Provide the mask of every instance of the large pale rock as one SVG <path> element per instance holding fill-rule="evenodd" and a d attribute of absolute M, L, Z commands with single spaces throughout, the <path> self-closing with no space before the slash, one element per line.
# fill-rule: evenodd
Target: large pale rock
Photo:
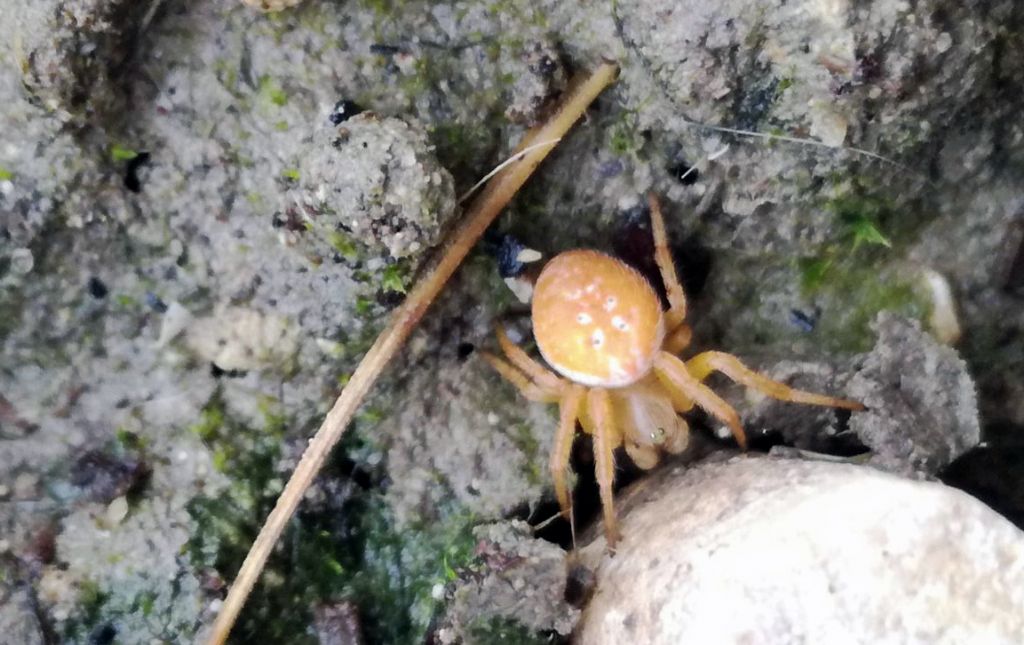
<path fill-rule="evenodd" d="M 624 537 L 614 557 L 602 556 L 603 539 L 587 547 L 589 557 L 599 561 L 597 589 L 578 631 L 578 642 L 593 645 L 612 643 L 1024 643 L 1024 533 L 969 495 L 939 484 L 906 480 L 871 469 L 851 465 L 808 461 L 741 458 L 691 469 L 668 469 L 633 492 L 623 506 L 632 507 L 622 519 Z"/>

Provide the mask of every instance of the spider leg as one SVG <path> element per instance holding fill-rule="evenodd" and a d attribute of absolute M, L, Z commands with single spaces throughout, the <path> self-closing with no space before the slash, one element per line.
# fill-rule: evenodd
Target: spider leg
<path fill-rule="evenodd" d="M 613 451 L 619 443 L 613 421 L 613 409 L 608 391 L 601 388 L 595 388 L 588 391 L 587 400 L 587 414 L 592 422 L 594 433 L 595 471 L 599 487 L 608 547 L 613 548 L 619 537 L 613 501 L 614 463 Z"/>
<path fill-rule="evenodd" d="M 654 244 L 654 257 L 662 277 L 670 306 L 665 315 L 666 330 L 670 335 L 683 322 L 686 316 L 686 303 L 684 291 L 678 278 L 668 245 L 667 236 L 663 217 L 658 199 L 652 194 L 649 198 L 652 232 Z"/>
<path fill-rule="evenodd" d="M 484 351 L 480 354 L 499 374 L 515 386 L 522 394 L 526 398 L 531 401 L 549 403 L 559 401 L 561 390 L 540 385 L 530 380 L 521 372 L 503 359 L 488 352 Z"/>
<path fill-rule="evenodd" d="M 671 402 L 673 409 L 680 414 L 684 414 L 692 410 L 694 406 L 694 400 L 678 388 L 670 387 L 665 386 L 663 378 L 659 377 L 655 373 L 655 378 L 662 387 Z"/>
<path fill-rule="evenodd" d="M 686 362 L 687 369 L 697 380 L 704 380 L 712 371 L 719 371 L 734 381 L 780 400 L 822 406 L 841 408 L 852 410 L 865 410 L 864 406 L 859 402 L 798 390 L 760 374 L 743 365 L 740 360 L 733 355 L 717 351 L 709 351 L 697 355 Z"/>
<path fill-rule="evenodd" d="M 553 481 L 556 495 L 562 515 L 570 517 L 571 500 L 566 482 L 566 473 L 568 469 L 572 446 L 575 435 L 577 420 L 580 414 L 580 407 L 585 394 L 585 389 L 577 385 L 572 385 L 563 393 L 559 402 L 559 424 L 550 458 L 549 466 Z"/>
<path fill-rule="evenodd" d="M 747 444 L 746 436 L 737 413 L 731 406 L 691 374 L 682 360 L 662 350 L 655 358 L 654 371 L 665 387 L 671 391 L 675 391 L 692 400 L 700 407 L 729 427 L 741 449 L 746 450 Z"/>
<path fill-rule="evenodd" d="M 495 330 L 498 342 L 503 352 L 509 361 L 533 380 L 544 387 L 561 390 L 565 385 L 563 380 L 532 358 L 520 347 L 512 342 L 502 326 L 498 325 Z"/>
<path fill-rule="evenodd" d="M 691 343 L 692 331 L 689 326 L 684 323 L 680 323 L 676 329 L 668 334 L 663 344 L 663 349 L 668 352 L 677 355 Z"/>

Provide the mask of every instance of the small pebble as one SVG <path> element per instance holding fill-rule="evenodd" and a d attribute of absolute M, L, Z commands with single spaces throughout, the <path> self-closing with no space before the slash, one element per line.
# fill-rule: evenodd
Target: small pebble
<path fill-rule="evenodd" d="M 532 298 L 533 288 L 533 283 L 526 279 L 517 277 L 509 277 L 504 279 L 505 284 L 517 299 L 521 303 L 525 304 L 530 302 Z"/>
<path fill-rule="evenodd" d="M 926 267 L 922 272 L 923 280 L 930 293 L 932 301 L 932 310 L 929 316 L 929 327 L 938 340 L 947 345 L 953 345 L 960 339 L 962 332 L 957 314 L 955 300 L 949 282 L 943 275 L 932 269 Z"/>
<path fill-rule="evenodd" d="M 15 499 L 23 500 L 32 499 L 36 497 L 39 480 L 38 476 L 32 473 L 24 472 L 18 475 L 15 479 L 13 489 Z"/>
<path fill-rule="evenodd" d="M 339 358 L 344 355 L 344 345 L 336 341 L 327 338 L 317 337 L 315 342 L 319 350 L 328 357 Z"/>
<path fill-rule="evenodd" d="M 192 316 L 189 311 L 177 302 L 171 302 L 167 307 L 166 312 L 162 315 L 160 330 L 156 346 L 161 347 L 165 346 L 180 334 L 184 330 L 188 327 L 192 320 Z"/>
<path fill-rule="evenodd" d="M 109 525 L 113 526 L 117 526 L 127 517 L 129 510 L 129 505 L 126 497 L 121 496 L 114 499 L 107 507 L 105 516 Z"/>
<path fill-rule="evenodd" d="M 80 447 L 84 445 L 87 439 L 85 433 L 76 429 L 68 432 L 65 438 L 66 443 L 70 446 L 75 447 Z"/>
<path fill-rule="evenodd" d="M 145 297 L 145 301 L 147 305 L 156 312 L 162 314 L 168 312 L 168 306 L 158 295 L 152 292 L 146 292 Z"/>
<path fill-rule="evenodd" d="M 30 272 L 34 266 L 34 258 L 32 252 L 26 248 L 17 248 L 11 254 L 10 269 L 13 274 L 18 275 L 24 275 Z"/>
<path fill-rule="evenodd" d="M 516 256 L 516 261 L 523 263 L 530 263 L 538 261 L 543 257 L 539 251 L 528 248 L 524 248 L 518 252 Z"/>
<path fill-rule="evenodd" d="M 302 0 L 242 0 L 244 4 L 264 12 L 278 12 L 296 6 Z"/>

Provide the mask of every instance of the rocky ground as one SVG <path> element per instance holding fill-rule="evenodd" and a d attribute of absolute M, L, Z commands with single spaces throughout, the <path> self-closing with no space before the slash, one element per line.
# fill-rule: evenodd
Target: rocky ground
<path fill-rule="evenodd" d="M 546 466 L 555 420 L 550 407 L 525 403 L 477 357 L 499 319 L 527 343 L 529 316 L 502 280 L 521 269 L 507 259 L 518 243 L 550 255 L 577 246 L 614 252 L 654 277 L 644 200 L 649 191 L 662 195 L 676 257 L 690 298 L 696 346 L 723 348 L 800 387 L 846 393 L 872 408 L 852 416 L 756 400 L 715 381 L 740 408 L 756 451 L 849 458 L 911 478 L 939 478 L 973 493 L 1023 526 L 1024 330 L 1024 128 L 1019 121 L 1024 12 L 1012 2 L 824 3 L 696 2 L 574 3 L 522 0 L 452 2 L 308 0 L 268 14 L 240 2 L 17 0 L 0 5 L 0 436 L 0 624 L 20 642 L 190 642 L 203 634 L 258 527 L 310 436 L 359 359 L 460 211 L 457 197 L 502 159 L 574 72 L 614 58 L 622 75 L 546 163 L 459 272 L 364 408 L 283 541 L 238 627 L 239 642 L 258 633 L 266 642 L 550 642 L 575 629 L 588 585 L 587 567 L 559 568 L 570 537 L 564 522 L 530 534 L 553 511 Z M 576 450 L 581 525 L 596 508 L 587 441 Z M 677 464 L 726 449 L 714 426 L 696 418 L 694 446 Z"/>

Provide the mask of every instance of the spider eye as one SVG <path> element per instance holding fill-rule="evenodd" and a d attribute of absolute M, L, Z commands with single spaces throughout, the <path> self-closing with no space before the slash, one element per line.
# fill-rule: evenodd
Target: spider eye
<path fill-rule="evenodd" d="M 664 442 L 667 433 L 665 429 L 661 427 L 659 427 L 653 431 L 652 430 L 651 437 L 652 441 L 657 444 Z"/>

